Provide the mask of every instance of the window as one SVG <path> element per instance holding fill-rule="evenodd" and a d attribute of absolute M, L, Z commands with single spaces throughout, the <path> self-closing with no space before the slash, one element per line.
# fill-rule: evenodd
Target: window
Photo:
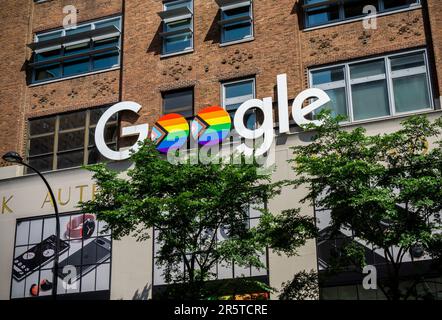
<path fill-rule="evenodd" d="M 258 269 L 258 268 L 250 266 L 240 266 L 231 261 L 219 261 L 212 266 L 213 277 L 209 280 L 217 280 L 241 278 L 262 277 L 268 277 L 267 269 L 263 268 Z M 154 241 L 153 269 L 154 275 L 153 284 L 155 293 L 156 287 L 166 285 L 167 282 L 164 276 L 165 266 L 159 265 L 157 263 L 160 249 L 162 244 L 161 232 L 155 228 L 153 237 Z M 247 228 L 255 228 L 259 223 L 261 211 L 255 209 L 250 206 L 248 212 L 249 212 L 247 221 L 245 221 Z M 226 240 L 229 237 L 227 227 L 221 227 L 216 231 L 215 242 L 216 243 Z M 179 276 L 180 273 L 184 274 L 186 267 L 183 259 L 180 269 L 174 272 L 174 276 Z M 267 253 L 265 252 L 259 256 L 260 261 L 267 267 Z M 209 241 L 206 240 L 205 244 L 208 245 Z M 206 232 L 213 235 L 212 231 Z"/>
<path fill-rule="evenodd" d="M 423 51 L 393 55 L 361 62 L 357 62 L 310 71 L 311 86 L 324 90 L 331 98 L 331 102 L 323 108 L 331 109 L 333 115 L 346 115 L 349 121 L 356 121 L 377 118 L 428 109 L 432 109 L 432 103 L 426 53 Z"/>
<path fill-rule="evenodd" d="M 85 164 L 90 164 L 105 161 L 99 152 L 95 145 L 94 138 L 96 124 L 106 108 L 88 110 L 58 115 L 49 117 L 34 119 L 30 119 L 29 124 L 28 159 L 29 164 L 40 171 L 47 171 L 81 166 Z M 105 137 L 106 144 L 115 151 L 117 147 L 118 127 L 117 117 L 114 116 L 106 126 Z"/>
<path fill-rule="evenodd" d="M 252 6 L 251 1 L 237 0 L 238 1 L 217 0 L 218 3 L 221 9 L 221 19 L 219 23 L 221 27 L 221 43 L 226 43 L 239 41 L 253 38 L 253 23 Z"/>
<path fill-rule="evenodd" d="M 84 213 L 77 213 L 73 214 L 64 214 L 60 216 L 60 247 L 57 294 L 80 294 L 95 292 L 108 292 L 104 296 L 109 298 L 111 261 L 111 234 L 105 223 L 96 219 L 95 215 Z M 53 279 L 53 263 L 56 237 L 55 222 L 55 216 L 48 216 L 39 218 L 17 220 L 12 277 L 11 299 L 51 296 Z M 66 278 L 66 282 L 71 279 L 70 287 L 64 287 L 62 281 Z M 67 265 L 72 266 L 73 270 L 62 270 Z M 94 298 L 103 298 L 104 295 L 94 295 Z"/>
<path fill-rule="evenodd" d="M 193 92 L 193 88 L 187 89 L 167 92 L 163 93 L 163 115 L 174 113 L 178 113 L 186 118 L 191 118 L 194 113 L 194 108 L 193 101 L 194 103 Z"/>
<path fill-rule="evenodd" d="M 175 1 L 169 1 L 164 3 L 163 7 L 164 10 L 159 14 L 163 22 L 163 32 L 159 35 L 162 37 L 163 45 L 162 51 L 163 55 L 189 51 L 193 48 L 193 0 L 177 0 Z"/>
<path fill-rule="evenodd" d="M 365 6 L 369 6 L 370 5 L 375 7 L 378 13 L 381 13 L 393 10 L 408 8 L 420 3 L 420 0 L 355 0 L 351 1 L 335 0 L 304 0 L 305 23 L 306 27 L 312 27 L 337 22 L 364 16 L 363 10 Z"/>
<path fill-rule="evenodd" d="M 120 60 L 120 50 L 121 18 L 113 18 L 92 23 L 80 25 L 73 29 L 65 29 L 44 33 L 40 33 L 35 36 L 35 42 L 30 45 L 33 50 L 33 57 L 30 66 L 32 70 L 32 83 L 37 83 L 79 75 L 91 72 L 109 69 L 119 66 Z"/>
<path fill-rule="evenodd" d="M 222 86 L 222 104 L 224 109 L 228 111 L 231 116 L 233 124 L 233 118 L 236 111 L 242 103 L 255 98 L 255 79 L 247 79 L 239 81 L 223 83 Z M 251 110 L 246 114 L 245 123 L 246 127 L 251 129 L 255 128 L 256 122 L 256 115 L 255 111 Z"/>

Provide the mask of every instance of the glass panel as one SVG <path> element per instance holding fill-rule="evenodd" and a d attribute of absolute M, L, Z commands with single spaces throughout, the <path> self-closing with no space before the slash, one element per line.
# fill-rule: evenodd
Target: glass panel
<path fill-rule="evenodd" d="M 59 134 L 58 147 L 58 151 L 64 151 L 76 149 L 81 148 L 84 146 L 84 130 L 80 130 L 80 131 L 69 132 L 65 133 L 61 133 Z"/>
<path fill-rule="evenodd" d="M 120 24 L 121 19 L 119 18 L 115 18 L 117 19 L 107 20 L 109 21 L 99 22 L 95 23 L 95 28 L 97 29 L 113 25 L 114 26 L 116 26 L 120 31 L 121 29 L 121 22 Z"/>
<path fill-rule="evenodd" d="M 59 64 L 55 64 L 57 65 L 51 65 L 38 68 L 36 68 L 35 73 L 35 81 L 47 80 L 50 79 L 59 78 L 61 75 L 61 68 Z"/>
<path fill-rule="evenodd" d="M 62 31 L 58 31 L 49 34 L 43 35 L 37 35 L 38 41 L 40 42 L 44 41 L 58 38 L 62 36 Z"/>
<path fill-rule="evenodd" d="M 222 11 L 222 20 L 226 20 L 235 18 L 240 17 L 246 16 L 250 16 L 250 6 L 242 6 L 244 7 L 234 8 L 236 9 L 226 10 Z"/>
<path fill-rule="evenodd" d="M 83 154 L 84 154 L 83 150 L 81 151 L 77 151 L 64 153 L 62 154 L 58 154 L 57 159 L 57 168 L 60 169 L 66 168 L 75 167 L 83 165 Z"/>
<path fill-rule="evenodd" d="M 374 81 L 366 83 L 357 84 L 352 86 L 353 106 L 354 120 L 360 120 L 374 118 L 389 115 L 389 106 L 386 81 L 382 80 L 380 81 Z"/>
<path fill-rule="evenodd" d="M 39 155 L 53 152 L 54 140 L 54 135 L 49 135 L 51 136 L 47 136 L 36 138 L 34 138 L 30 139 L 29 156 Z"/>
<path fill-rule="evenodd" d="M 164 41 L 165 41 L 165 53 L 172 53 L 182 51 L 191 48 L 191 37 L 192 39 L 191 33 L 184 33 L 186 34 L 167 37 Z"/>
<path fill-rule="evenodd" d="M 250 37 L 252 34 L 252 26 L 251 22 L 244 22 L 246 23 L 241 23 L 225 26 L 223 29 L 223 41 L 226 42 L 241 40 L 245 38 Z"/>
<path fill-rule="evenodd" d="M 48 171 L 52 170 L 53 157 L 52 155 L 48 155 L 48 156 L 37 157 L 28 159 L 30 165 L 41 172 Z M 32 171 L 27 171 L 27 173 L 35 173 Z"/>
<path fill-rule="evenodd" d="M 57 50 L 53 50 L 44 52 L 36 53 L 35 58 L 35 62 L 47 61 L 48 60 L 58 58 L 61 54 L 61 50 L 59 49 L 55 49 Z"/>
<path fill-rule="evenodd" d="M 167 93 L 163 94 L 163 114 L 175 113 L 179 113 L 185 117 L 191 117 L 193 114 L 193 90 L 186 90 L 184 91 L 179 91 Z"/>
<path fill-rule="evenodd" d="M 392 71 L 397 71 L 399 70 L 425 66 L 425 61 L 423 52 L 422 53 L 416 54 L 403 56 L 391 58 L 391 67 Z"/>
<path fill-rule="evenodd" d="M 339 6 L 335 5 L 330 5 L 328 6 L 323 6 L 315 8 L 309 9 L 308 8 L 307 15 L 307 26 L 312 26 L 319 25 L 334 21 L 339 20 Z"/>
<path fill-rule="evenodd" d="M 360 16 L 364 15 L 363 10 L 365 6 L 369 6 L 370 5 L 376 7 L 377 11 L 379 11 L 378 2 L 378 0 L 370 0 L 366 1 L 351 1 L 347 3 L 344 3 L 344 8 L 345 18 L 351 18 Z"/>
<path fill-rule="evenodd" d="M 166 23 L 165 26 L 165 32 L 169 32 L 186 28 L 191 28 L 191 19 L 186 19 L 184 20 L 177 21 Z"/>
<path fill-rule="evenodd" d="M 332 116 L 342 115 L 347 116 L 346 98 L 345 89 L 346 88 L 336 88 L 338 89 L 327 90 L 325 91 L 328 95 L 330 97 L 331 101 L 316 111 L 315 114 L 318 114 L 321 110 L 326 109 L 328 109 L 332 111 Z"/>
<path fill-rule="evenodd" d="M 351 78 L 354 79 L 361 78 L 378 75 L 385 74 L 385 63 L 383 59 L 379 60 L 362 63 L 351 65 L 350 68 Z"/>
<path fill-rule="evenodd" d="M 119 37 L 113 37 L 111 38 L 110 38 L 94 41 L 94 49 L 99 49 L 111 47 L 118 46 L 119 42 Z"/>
<path fill-rule="evenodd" d="M 387 9 L 391 9 L 398 8 L 411 5 L 417 3 L 417 0 L 383 0 L 384 2 L 384 8 Z"/>
<path fill-rule="evenodd" d="M 92 125 L 97 124 L 100 118 L 103 114 L 108 108 L 106 107 L 104 108 L 102 108 L 90 110 L 90 124 Z M 117 119 L 117 115 L 113 115 L 109 120 L 110 121 L 116 121 Z"/>
<path fill-rule="evenodd" d="M 59 128 L 60 130 L 64 130 L 76 128 L 80 128 L 85 126 L 85 112 L 83 111 L 81 112 L 77 112 L 66 114 L 60 116 L 59 124 Z"/>
<path fill-rule="evenodd" d="M 74 75 L 87 72 L 90 70 L 90 63 L 89 58 L 78 58 L 80 59 L 76 59 L 65 62 L 63 69 L 63 75 L 66 76 Z"/>
<path fill-rule="evenodd" d="M 93 164 L 100 163 L 108 161 L 108 159 L 101 155 L 97 148 L 93 147 L 94 148 L 89 148 L 88 159 L 88 164 Z M 108 144 L 108 147 L 112 150 L 116 151 L 117 149 L 116 144 Z"/>
<path fill-rule="evenodd" d="M 55 117 L 52 117 L 48 118 L 44 118 L 32 120 L 31 119 L 29 123 L 30 127 L 30 135 L 35 135 L 47 133 L 54 132 L 55 128 Z"/>
<path fill-rule="evenodd" d="M 396 112 L 405 112 L 429 108 L 430 106 L 430 100 L 429 95 L 427 77 L 425 73 L 417 75 L 393 79 L 394 96 L 395 100 Z"/>
<path fill-rule="evenodd" d="M 93 70 L 96 70 L 110 68 L 118 65 L 119 63 L 119 53 L 117 52 L 113 52 L 111 53 L 101 54 L 93 56 Z"/>
<path fill-rule="evenodd" d="M 179 1 L 174 1 L 167 3 L 164 4 L 164 7 L 166 11 L 182 7 L 186 7 L 186 6 L 190 9 L 192 9 L 192 1 L 190 0 L 186 1 L 182 1 L 178 0 Z"/>
<path fill-rule="evenodd" d="M 85 26 L 75 27 L 77 28 L 67 29 L 66 32 L 66 36 L 67 36 L 84 32 L 91 30 L 91 25 L 83 25 Z"/>
<path fill-rule="evenodd" d="M 226 99 L 240 97 L 245 96 L 250 97 L 248 96 L 253 95 L 253 83 L 254 83 L 251 79 L 250 81 L 238 82 L 239 83 L 230 84 L 226 84 L 225 87 L 225 95 Z"/>
<path fill-rule="evenodd" d="M 65 47 L 64 52 L 64 53 L 66 56 L 84 53 L 90 51 L 90 42 L 84 42 L 86 43 L 82 43 L 69 46 Z"/>
<path fill-rule="evenodd" d="M 344 80 L 344 67 L 338 67 L 336 68 L 330 69 L 313 72 L 312 75 L 313 85 L 317 85 L 322 84 Z"/>
<path fill-rule="evenodd" d="M 116 124 L 114 125 L 110 125 L 106 126 L 105 130 L 104 139 L 105 137 L 105 142 L 108 143 L 116 142 L 118 134 L 118 129 L 117 131 L 118 126 Z M 95 144 L 95 128 L 90 128 L 89 133 L 89 146 L 94 146 Z"/>

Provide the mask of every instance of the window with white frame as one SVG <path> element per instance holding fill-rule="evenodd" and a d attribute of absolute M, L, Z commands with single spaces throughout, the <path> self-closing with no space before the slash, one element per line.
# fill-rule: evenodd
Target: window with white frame
<path fill-rule="evenodd" d="M 219 22 L 221 29 L 221 43 L 235 42 L 253 38 L 253 24 L 252 1 L 236 0 L 217 0 L 221 11 L 221 19 Z"/>
<path fill-rule="evenodd" d="M 312 27 L 356 18 L 364 16 L 364 7 L 369 6 L 374 6 L 378 13 L 388 12 L 389 11 L 410 8 L 419 4 L 421 0 L 354 0 L 350 1 L 338 0 L 304 0 L 305 26 L 308 27 Z"/>
<path fill-rule="evenodd" d="M 233 124 L 233 118 L 236 111 L 242 103 L 255 98 L 255 79 L 246 79 L 244 80 L 234 81 L 230 82 L 226 82 L 222 84 L 222 105 L 225 110 L 228 111 L 232 119 Z M 250 110 L 246 115 L 245 119 L 245 123 L 246 127 L 251 129 L 255 128 L 256 124 L 256 113 L 254 110 Z"/>
<path fill-rule="evenodd" d="M 433 108 L 430 81 L 426 51 L 416 51 L 412 52 L 399 54 L 327 67 L 310 71 L 310 80 L 311 86 L 325 91 L 332 100 L 324 108 L 331 109 L 333 115 L 341 114 L 347 117 L 349 121 L 357 121 L 420 111 Z"/>
<path fill-rule="evenodd" d="M 163 31 L 160 35 L 162 38 L 162 54 L 164 55 L 188 51 L 193 48 L 193 0 L 178 0 L 172 1 L 168 1 L 163 1 L 163 11 L 158 14 L 161 16 L 163 23 Z"/>
<path fill-rule="evenodd" d="M 120 62 L 121 42 L 121 18 L 117 17 L 79 25 L 75 28 L 65 29 L 60 29 L 55 31 L 39 33 L 35 35 L 35 42 L 29 45 L 33 51 L 32 61 L 29 65 L 32 71 L 31 83 L 37 83 L 84 74 L 91 72 L 105 70 L 119 66 Z"/>

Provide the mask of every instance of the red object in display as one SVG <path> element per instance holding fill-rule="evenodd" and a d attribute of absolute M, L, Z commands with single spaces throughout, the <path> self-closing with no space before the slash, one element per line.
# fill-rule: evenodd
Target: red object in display
<path fill-rule="evenodd" d="M 71 218 L 66 227 L 66 231 L 65 236 L 69 239 L 86 239 L 92 236 L 95 229 L 95 215 L 91 214 L 85 214 L 77 216 Z"/>

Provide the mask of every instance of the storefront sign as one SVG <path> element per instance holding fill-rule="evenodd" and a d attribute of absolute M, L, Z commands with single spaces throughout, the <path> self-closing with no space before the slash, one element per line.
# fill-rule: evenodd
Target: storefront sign
<path fill-rule="evenodd" d="M 175 150 L 185 145 L 191 131 L 193 137 L 201 146 L 217 144 L 227 137 L 231 129 L 231 120 L 229 114 L 219 106 L 213 106 L 201 110 L 193 121 L 190 129 L 187 120 L 180 114 L 169 114 L 164 116 L 157 121 L 151 132 L 151 139 L 156 142 L 158 151 L 166 153 L 170 150 Z M 245 102 L 238 108 L 234 116 L 234 128 L 240 137 L 251 140 L 263 139 L 263 143 L 255 150 L 242 143 L 236 149 L 248 155 L 261 156 L 269 150 L 274 139 L 273 99 L 269 97 L 262 99 L 252 99 Z M 95 144 L 102 155 L 111 160 L 124 160 L 130 158 L 130 149 L 137 151 L 139 147 L 138 142 L 145 140 L 149 134 L 149 124 L 144 124 L 122 128 L 121 137 L 138 135 L 137 142 L 128 150 L 113 151 L 106 145 L 104 135 L 106 123 L 115 114 L 122 111 L 130 111 L 138 113 L 142 106 L 135 102 L 128 101 L 115 104 L 104 113 L 98 122 L 95 133 Z M 292 118 L 300 126 L 311 123 L 320 124 L 317 120 L 307 120 L 305 116 L 328 103 L 331 99 L 323 90 L 312 88 L 300 93 L 294 100 L 292 107 Z M 289 133 L 289 114 L 287 84 L 287 74 L 277 76 L 279 133 Z M 246 127 L 244 119 L 247 113 L 254 109 L 260 109 L 264 116 L 261 125 L 257 128 L 252 130 Z M 304 108 L 303 103 L 309 99 L 316 99 Z"/>

